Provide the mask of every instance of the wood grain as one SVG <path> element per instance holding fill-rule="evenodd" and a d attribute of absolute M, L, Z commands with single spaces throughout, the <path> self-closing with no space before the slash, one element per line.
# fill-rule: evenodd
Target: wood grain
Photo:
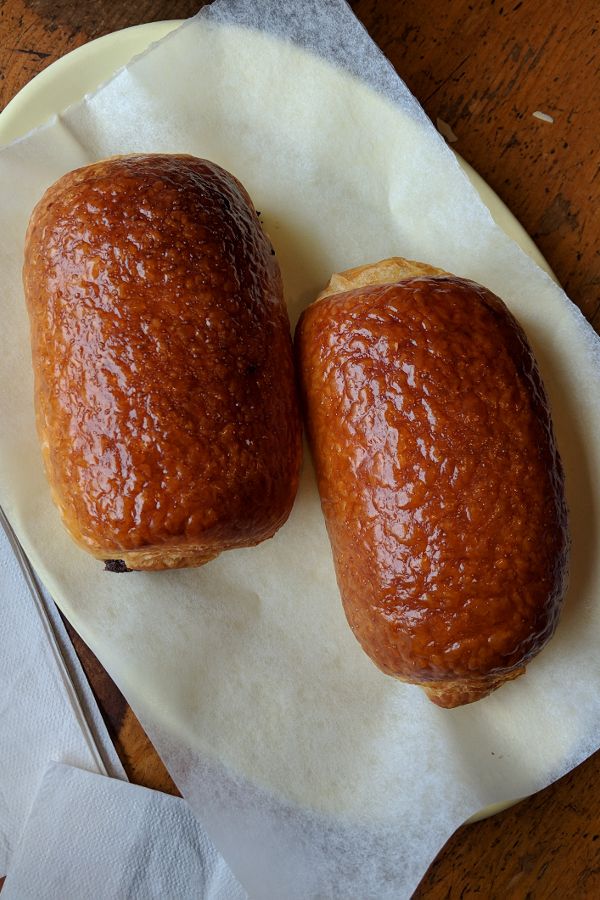
<path fill-rule="evenodd" d="M 162 761 L 155 751 L 146 733 L 121 692 L 110 678 L 91 650 L 61 613 L 65 625 L 78 656 L 82 662 L 88 679 L 111 738 L 128 777 L 131 782 L 177 796 L 181 796 Z"/>
<path fill-rule="evenodd" d="M 377 0 L 359 0 L 352 6 L 435 123 L 438 118 L 450 125 L 458 139 L 453 146 L 476 169 L 507 204 L 539 246 L 568 293 L 597 328 L 600 303 L 600 250 L 596 210 L 600 185 L 600 105 L 596 99 L 600 81 L 600 4 L 592 0 L 576 3 L 547 0 L 524 2 L 466 2 L 382 3 Z M 537 110 L 553 116 L 552 124 L 532 116 Z"/>
<path fill-rule="evenodd" d="M 527 898 L 599 898 L 600 893 L 600 754 L 597 753 L 576 769 L 548 788 L 508 810 L 481 822 L 465 826 L 455 833 L 434 862 L 414 895 L 414 900 L 444 900 L 448 898 L 465 898 L 477 894 L 486 898 L 502 900 Z"/>
<path fill-rule="evenodd" d="M 598 329 L 600 325 L 600 250 L 597 217 L 599 173 L 600 93 L 600 5 L 594 0 L 569 3 L 564 0 L 484 0 L 425 0 L 354 0 L 353 9 L 433 119 L 448 123 L 457 137 L 454 146 L 484 177 L 523 223 L 574 300 Z M 420 900 L 451 898 L 595 898 L 600 896 L 600 752 L 548 789 L 487 821 L 463 827 L 450 840 L 430 868 L 414 897 Z M 140 0 L 135 4 L 98 0 L 82 4 L 71 0 L 4 0 L 0 5 L 0 109 L 35 74 L 68 51 L 93 38 L 139 22 L 188 17 L 202 4 L 193 0 Z M 130 780 L 174 793 L 176 789 L 131 710 L 91 652 L 71 629 L 73 640 Z M 550 124 L 532 116 L 537 110 L 553 116 Z"/>

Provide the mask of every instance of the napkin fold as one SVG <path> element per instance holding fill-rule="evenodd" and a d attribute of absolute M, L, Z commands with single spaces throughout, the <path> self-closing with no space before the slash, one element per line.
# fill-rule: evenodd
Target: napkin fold
<path fill-rule="evenodd" d="M 110 900 L 129 897 L 141 900 L 152 898 L 175 898 L 179 900 L 244 900 L 247 896 L 208 838 L 184 800 L 69 766 L 55 763 L 50 765 L 44 776 L 3 890 L 2 900 Z"/>
<path fill-rule="evenodd" d="M 0 619 L 0 805 L 0 876 L 8 871 L 12 854 L 24 827 L 33 799 L 49 760 L 59 760 L 122 779 L 126 776 L 106 729 L 86 679 L 53 602 L 39 585 L 0 508 L 0 601 L 2 608 Z"/>

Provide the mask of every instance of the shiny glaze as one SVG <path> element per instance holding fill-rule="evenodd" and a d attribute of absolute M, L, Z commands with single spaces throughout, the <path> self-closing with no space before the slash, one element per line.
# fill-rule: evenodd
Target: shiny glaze
<path fill-rule="evenodd" d="M 557 625 L 566 580 L 568 537 L 562 471 L 541 379 L 524 334 L 501 300 L 477 284 L 452 277 L 423 277 L 336 294 L 316 302 L 303 313 L 296 339 L 311 445 L 342 598 L 349 623 L 364 649 L 383 671 L 409 681 L 431 683 L 430 697 L 442 705 L 456 705 L 488 692 L 544 646 Z M 453 696 L 433 697 L 441 684 L 453 682 Z"/>
<path fill-rule="evenodd" d="M 115 158 L 69 173 L 52 186 L 34 210 L 27 235 L 24 280 L 30 316 L 38 424 L 49 480 L 65 522 L 75 538 L 97 556 L 120 556 L 123 551 L 175 547 L 172 565 L 190 564 L 185 547 L 201 562 L 228 547 L 251 545 L 273 534 L 289 514 L 297 488 L 300 460 L 300 427 L 295 394 L 290 334 L 278 265 L 247 193 L 235 178 L 212 163 L 189 156 L 150 155 Z"/>

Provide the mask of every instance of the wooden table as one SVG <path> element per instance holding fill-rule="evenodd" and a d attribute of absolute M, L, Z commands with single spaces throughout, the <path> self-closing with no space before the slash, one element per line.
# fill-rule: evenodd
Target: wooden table
<path fill-rule="evenodd" d="M 594 0 L 570 3 L 565 0 L 420 0 L 356 0 L 351 6 L 434 121 L 445 123 L 456 137 L 454 145 L 506 202 L 541 248 L 565 289 L 600 331 L 600 246 L 598 235 L 600 104 L 600 5 Z M 585 898 L 600 897 L 600 756 L 599 752 L 580 767 L 543 792 L 486 821 L 460 828 L 434 861 L 414 897 L 423 898 Z M 4 0 L 0 4 L 0 109 L 35 74 L 71 49 L 98 36 L 140 22 L 188 17 L 201 5 L 197 0 L 141 0 L 134 4 L 109 0 L 81 3 L 76 0 Z M 71 629 L 70 633 L 131 781 L 175 793 L 176 789 L 129 707 L 91 652 Z M 552 122 L 532 115 L 545 112 Z"/>

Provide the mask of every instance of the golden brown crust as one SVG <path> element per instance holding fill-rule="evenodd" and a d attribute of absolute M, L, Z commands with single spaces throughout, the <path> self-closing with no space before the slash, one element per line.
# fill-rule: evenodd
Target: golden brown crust
<path fill-rule="evenodd" d="M 496 676 L 480 679 L 470 678 L 453 681 L 429 682 L 421 685 L 429 699 L 438 706 L 445 708 L 453 708 L 474 702 L 487 696 L 507 682 L 513 680 L 526 672 L 526 668 L 523 666 Z"/>
<path fill-rule="evenodd" d="M 38 428 L 48 479 L 65 524 L 76 542 L 99 559 L 122 559 L 130 569 L 155 569 L 200 565 L 224 549 L 253 545 L 271 536 L 289 515 L 298 484 L 301 448 L 289 328 L 278 265 L 246 191 L 233 176 L 212 163 L 189 156 L 145 155 L 109 159 L 67 174 L 48 190 L 32 214 L 26 240 L 24 283 L 30 317 Z"/>
<path fill-rule="evenodd" d="M 483 287 L 448 274 L 422 274 L 421 264 L 395 259 L 343 273 L 332 282 L 351 289 L 323 295 L 303 313 L 297 332 L 296 345 L 311 445 L 342 598 L 349 623 L 364 649 L 383 671 L 402 680 L 422 685 L 437 705 L 454 706 L 478 699 L 524 671 L 525 663 L 547 643 L 556 626 L 566 583 L 568 544 L 563 477 L 542 382 L 524 334 L 501 300 Z M 379 281 L 391 272 L 407 273 L 393 283 Z"/>
<path fill-rule="evenodd" d="M 372 285 L 391 284 L 417 276 L 429 276 L 448 275 L 445 271 L 427 264 L 399 257 L 392 257 L 375 263 L 367 264 L 333 274 L 324 290 L 317 296 L 315 303 L 331 295 L 345 292 Z"/>

